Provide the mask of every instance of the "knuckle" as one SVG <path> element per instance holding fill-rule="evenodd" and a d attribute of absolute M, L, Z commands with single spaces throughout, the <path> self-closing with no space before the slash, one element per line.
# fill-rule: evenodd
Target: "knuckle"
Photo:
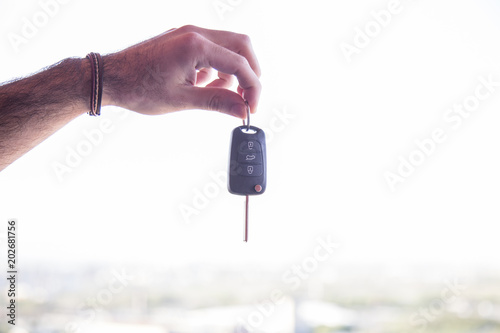
<path fill-rule="evenodd" d="M 241 54 L 245 54 L 249 53 L 252 48 L 251 44 L 251 40 L 249 36 L 245 34 L 237 34 L 236 39 L 236 44 L 239 50 L 238 53 Z"/>
<path fill-rule="evenodd" d="M 221 110 L 223 100 L 221 96 L 217 94 L 213 94 L 215 95 L 212 95 L 208 102 L 207 106 L 208 110 L 217 111 Z"/>
<path fill-rule="evenodd" d="M 259 94 L 262 90 L 262 84 L 260 80 L 259 80 L 257 81 L 256 81 L 255 85 L 255 89 Z"/>
<path fill-rule="evenodd" d="M 250 65 L 246 57 L 243 56 L 238 54 L 236 60 L 238 68 L 246 67 L 250 67 Z"/>
<path fill-rule="evenodd" d="M 201 44 L 202 44 L 203 38 L 201 35 L 195 32 L 187 32 L 182 35 L 182 44 L 186 49 L 190 50 L 195 49 L 199 49 Z"/>
<path fill-rule="evenodd" d="M 197 43 L 201 40 L 202 36 L 199 34 L 195 32 L 187 32 L 183 34 L 183 38 L 185 39 L 185 42 L 190 43 Z"/>
<path fill-rule="evenodd" d="M 241 56 L 239 56 L 235 59 L 237 60 L 235 64 L 236 66 L 235 72 L 236 76 L 242 75 L 249 72 L 250 65 L 248 61 L 245 57 Z"/>
<path fill-rule="evenodd" d="M 197 28 L 196 26 L 192 25 L 185 25 L 181 27 L 178 30 L 185 33 L 188 32 L 196 32 Z"/>
<path fill-rule="evenodd" d="M 238 34 L 237 37 L 239 42 L 244 46 L 250 45 L 251 44 L 251 40 L 249 36 L 245 34 Z"/>

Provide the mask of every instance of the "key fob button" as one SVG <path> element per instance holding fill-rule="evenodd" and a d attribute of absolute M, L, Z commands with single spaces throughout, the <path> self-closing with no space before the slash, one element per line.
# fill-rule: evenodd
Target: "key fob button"
<path fill-rule="evenodd" d="M 263 168 L 262 165 L 253 165 L 241 164 L 238 169 L 238 174 L 244 176 L 256 177 L 261 176 L 263 172 Z"/>
<path fill-rule="evenodd" d="M 238 162 L 252 164 L 262 164 L 262 157 L 261 153 L 253 152 L 247 152 L 245 153 L 239 153 L 238 158 Z"/>
<path fill-rule="evenodd" d="M 240 152 L 248 153 L 257 152 L 261 152 L 261 147 L 259 142 L 254 140 L 247 140 L 249 141 L 244 141 L 240 144 L 239 149 Z"/>

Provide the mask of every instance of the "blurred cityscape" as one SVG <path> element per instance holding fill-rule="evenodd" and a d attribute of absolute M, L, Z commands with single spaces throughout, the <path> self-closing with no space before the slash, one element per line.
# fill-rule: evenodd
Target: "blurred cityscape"
<path fill-rule="evenodd" d="M 220 267 L 208 265 L 163 268 L 122 266 L 52 267 L 41 265 L 35 269 L 32 265 L 19 273 L 16 326 L 8 325 L 3 314 L 0 326 L 0 332 L 21 333 L 91 332 L 160 333 L 230 333 L 263 332 L 272 333 L 419 332 L 470 332 L 485 333 L 500 332 L 500 273 L 492 270 L 449 271 L 442 268 L 432 268 L 385 270 L 378 267 L 342 267 L 327 265 L 312 272 L 287 266 L 276 268 L 250 267 Z M 2 304 L 6 304 L 6 284 L 2 283 Z"/>

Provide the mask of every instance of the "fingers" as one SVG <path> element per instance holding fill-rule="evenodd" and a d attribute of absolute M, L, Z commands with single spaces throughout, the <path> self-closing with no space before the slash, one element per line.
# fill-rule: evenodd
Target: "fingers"
<path fill-rule="evenodd" d="M 184 96 L 186 100 L 188 100 L 192 103 L 191 107 L 201 109 L 217 111 L 243 119 L 246 117 L 247 109 L 243 99 L 236 93 L 226 89 L 210 87 L 185 87 Z"/>
<path fill-rule="evenodd" d="M 230 50 L 246 58 L 250 66 L 257 76 L 257 77 L 261 77 L 261 69 L 257 58 L 252 46 L 250 39 L 247 35 L 235 33 L 227 31 L 206 29 L 191 25 L 187 25 L 175 30 L 175 34 L 180 34 L 188 32 L 196 32 L 214 43 Z"/>
<path fill-rule="evenodd" d="M 234 79 L 234 76 L 222 72 L 218 72 L 218 79 L 215 80 L 208 84 L 207 83 L 207 87 L 221 88 L 225 88 L 227 89 L 231 87 L 233 83 Z"/>
<path fill-rule="evenodd" d="M 207 82 L 211 78 L 213 71 L 213 69 L 211 68 L 202 68 L 197 72 L 196 81 L 196 85 L 201 85 Z"/>
<path fill-rule="evenodd" d="M 246 107 L 244 100 L 248 101 L 252 113 L 256 112 L 261 90 L 259 78 L 261 72 L 259 64 L 248 36 L 231 32 L 205 29 L 194 26 L 183 26 L 163 34 L 162 39 L 165 44 L 178 42 L 181 47 L 183 57 L 187 66 L 194 66 L 197 70 L 195 79 L 187 82 L 194 82 L 195 87 L 189 85 L 180 88 L 192 89 L 185 93 L 190 95 L 181 99 L 197 108 L 220 111 L 241 118 L 246 117 Z M 205 88 L 196 87 L 204 84 L 212 78 L 210 68 L 216 69 L 218 73 L 218 78 L 207 84 Z M 234 77 L 238 80 L 237 93 L 228 90 L 233 85 Z"/>
<path fill-rule="evenodd" d="M 260 66 L 252 46 L 250 39 L 247 35 L 240 34 L 224 31 L 211 30 L 199 28 L 201 32 L 200 33 L 206 38 L 217 44 L 245 57 L 249 63 L 250 66 L 258 77 L 262 76 Z"/>
<path fill-rule="evenodd" d="M 247 35 L 234 33 L 232 32 L 199 28 L 196 27 L 199 33 L 209 40 L 230 50 L 245 57 L 248 61 L 251 67 L 254 71 L 259 78 L 261 74 L 260 66 L 252 46 L 250 39 Z"/>
<path fill-rule="evenodd" d="M 207 87 L 224 88 L 229 89 L 232 85 L 234 80 L 234 76 L 220 72 L 218 72 L 218 78 L 214 80 L 206 85 Z M 210 80 L 212 76 L 213 70 L 212 68 L 202 68 L 197 72 L 196 81 L 196 86 L 200 86 L 204 84 Z"/>
<path fill-rule="evenodd" d="M 247 59 L 243 56 L 236 53 L 217 44 L 205 39 L 204 52 L 199 56 L 201 57 L 196 67 L 198 68 L 207 67 L 212 67 L 220 72 L 236 76 L 239 83 L 240 90 L 243 98 L 247 100 L 253 113 L 256 111 L 261 90 L 261 85 L 257 75 L 251 67 Z M 213 84 L 219 84 L 219 82 Z"/>

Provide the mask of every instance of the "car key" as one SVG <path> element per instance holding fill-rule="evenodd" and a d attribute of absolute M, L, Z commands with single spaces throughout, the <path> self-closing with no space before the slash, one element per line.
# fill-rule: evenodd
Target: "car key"
<path fill-rule="evenodd" d="M 266 188 L 266 153 L 265 134 L 263 130 L 254 126 L 250 126 L 250 109 L 247 102 L 247 123 L 234 129 L 232 135 L 230 149 L 230 155 L 228 183 L 228 191 L 233 194 L 246 196 L 245 215 L 244 241 L 248 242 L 248 219 L 249 195 L 259 195 L 264 193 Z"/>

